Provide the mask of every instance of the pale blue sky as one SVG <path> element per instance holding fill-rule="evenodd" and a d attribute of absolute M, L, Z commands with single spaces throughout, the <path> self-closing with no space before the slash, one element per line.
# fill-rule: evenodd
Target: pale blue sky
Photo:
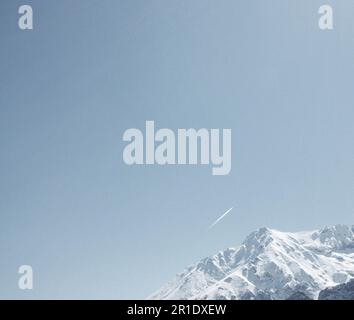
<path fill-rule="evenodd" d="M 190 264 L 223 248 L 239 244 L 248 233 L 262 226 L 291 231 L 317 228 L 338 223 L 354 224 L 354 154 L 353 150 L 354 132 L 354 5 L 351 1 L 175 0 L 89 0 L 33 1 L 1 0 L 0 9 L 0 298 L 144 298 Z M 122 162 L 123 131 L 134 126 L 143 129 L 146 120 L 155 120 L 157 127 L 182 128 L 232 128 L 232 170 L 229 176 L 212 176 L 210 167 L 128 167 Z M 34 12 L 34 32 L 20 31 L 17 26 L 17 9 L 20 4 L 32 4 Z M 318 7 L 326 3 L 332 4 L 335 11 L 335 30 L 325 32 L 318 29 Z M 17 288 L 17 267 L 29 263 L 34 269 L 34 291 L 24 292 Z M 234 210 L 210 231 L 206 230 L 214 220 L 233 205 Z"/>

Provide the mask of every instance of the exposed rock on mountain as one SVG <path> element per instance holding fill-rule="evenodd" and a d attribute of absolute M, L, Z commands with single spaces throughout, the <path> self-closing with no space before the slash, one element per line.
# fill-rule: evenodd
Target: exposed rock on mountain
<path fill-rule="evenodd" d="M 319 296 L 319 300 L 354 300 L 354 280 L 351 280 L 350 282 L 330 288 L 325 289 L 320 292 Z"/>

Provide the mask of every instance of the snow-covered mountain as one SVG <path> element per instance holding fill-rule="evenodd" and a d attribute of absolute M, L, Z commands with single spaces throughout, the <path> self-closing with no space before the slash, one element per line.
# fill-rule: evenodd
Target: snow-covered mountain
<path fill-rule="evenodd" d="M 286 299 L 296 294 L 304 294 L 312 299 L 316 299 L 320 291 L 326 288 L 345 283 L 354 278 L 354 226 L 337 225 L 333 227 L 327 227 L 321 230 L 315 231 L 291 233 L 262 228 L 249 235 L 240 247 L 227 249 L 190 266 L 159 290 L 151 295 L 147 299 Z"/>

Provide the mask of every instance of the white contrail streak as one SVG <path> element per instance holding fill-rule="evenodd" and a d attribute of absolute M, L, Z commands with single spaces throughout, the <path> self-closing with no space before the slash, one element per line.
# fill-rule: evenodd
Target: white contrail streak
<path fill-rule="evenodd" d="M 209 226 L 208 230 L 210 230 L 212 228 L 218 223 L 227 215 L 232 211 L 233 207 L 232 207 L 223 214 Z"/>

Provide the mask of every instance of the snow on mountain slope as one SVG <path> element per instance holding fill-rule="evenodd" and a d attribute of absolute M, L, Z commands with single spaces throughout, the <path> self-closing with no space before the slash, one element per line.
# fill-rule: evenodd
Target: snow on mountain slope
<path fill-rule="evenodd" d="M 286 299 L 296 292 L 302 292 L 312 298 L 317 298 L 318 293 L 325 288 L 345 283 L 354 277 L 354 227 L 338 225 L 333 227 L 327 227 L 318 231 L 291 233 L 262 228 L 250 234 L 240 247 L 226 249 L 191 266 L 149 297 L 147 299 Z"/>

